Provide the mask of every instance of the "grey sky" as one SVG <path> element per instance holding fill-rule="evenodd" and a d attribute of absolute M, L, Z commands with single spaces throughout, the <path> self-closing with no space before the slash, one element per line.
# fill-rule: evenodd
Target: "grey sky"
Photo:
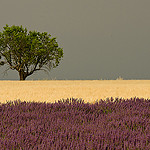
<path fill-rule="evenodd" d="M 58 45 L 64 49 L 64 57 L 57 68 L 50 70 L 49 76 L 43 71 L 39 71 L 28 77 L 26 80 L 55 79 L 53 78 L 64 80 L 64 79 L 71 80 L 88 80 L 109 79 L 115 79 L 120 76 L 126 79 L 150 79 L 150 36 L 150 0 L 82 0 L 0 0 L 0 31 L 2 31 L 5 25 L 21 25 L 29 30 L 34 30 L 42 32 L 47 32 L 57 39 Z M 0 68 L 0 80 L 19 80 L 19 75 L 17 71 L 9 70 L 7 75 L 3 76 L 6 66 Z"/>

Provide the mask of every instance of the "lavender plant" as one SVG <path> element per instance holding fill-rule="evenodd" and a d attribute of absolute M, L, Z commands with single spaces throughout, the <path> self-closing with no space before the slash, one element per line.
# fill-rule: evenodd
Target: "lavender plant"
<path fill-rule="evenodd" d="M 27 150 L 31 149 L 35 150 L 40 149 L 47 149 L 52 150 L 56 149 L 69 150 L 95 150 L 102 149 L 106 150 L 115 149 L 117 150 L 122 149 L 126 150 L 133 149 L 146 150 L 150 149 L 150 99 L 141 99 L 136 97 L 129 99 L 121 99 L 117 98 L 114 100 L 113 98 L 107 99 L 107 101 L 100 100 L 93 104 L 88 103 L 84 103 L 84 100 L 72 98 L 64 100 L 64 99 L 58 101 L 54 103 L 42 103 L 36 102 L 32 103 L 26 102 L 22 102 L 19 100 L 12 102 L 11 101 L 0 105 L 0 150 L 11 149 L 19 149 Z"/>

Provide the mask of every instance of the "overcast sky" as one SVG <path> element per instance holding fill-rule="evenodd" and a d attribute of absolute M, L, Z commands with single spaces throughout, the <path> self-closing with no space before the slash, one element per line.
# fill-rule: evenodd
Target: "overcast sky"
<path fill-rule="evenodd" d="M 150 79 L 150 0 L 77 0 L 0 0 L 0 31 L 2 32 L 3 28 L 7 23 L 9 26 L 16 25 L 21 25 L 31 31 L 35 30 L 41 32 L 47 32 L 57 39 L 59 46 L 63 48 L 64 56 L 58 67 L 52 69 L 48 75 L 43 71 L 38 71 L 25 79 L 30 80 L 55 79 L 62 80 L 93 80 L 106 79 L 113 80 L 120 76 L 124 79 Z M 7 75 L 3 76 L 3 72 L 6 70 L 7 66 L 0 67 L 0 80 L 19 80 L 19 76 L 18 72 L 10 69 Z"/>

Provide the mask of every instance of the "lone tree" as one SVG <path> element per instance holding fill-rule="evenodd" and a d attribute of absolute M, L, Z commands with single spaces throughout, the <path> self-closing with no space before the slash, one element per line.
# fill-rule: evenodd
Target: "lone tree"
<path fill-rule="evenodd" d="M 0 66 L 1 66 L 8 63 L 9 67 L 7 70 L 12 69 L 12 70 L 16 70 L 19 72 L 20 80 L 25 80 L 27 76 L 28 76 L 32 75 L 35 71 L 42 70 L 46 71 L 46 69 L 49 70 L 52 68 L 56 68 L 58 65 L 60 61 L 63 56 L 63 49 L 59 47 L 58 48 L 58 43 L 56 42 L 56 38 L 50 38 L 51 35 L 46 33 L 46 32 L 41 33 L 36 31 L 29 31 L 27 34 L 27 29 L 22 27 L 23 26 L 14 26 L 14 25 L 10 27 L 6 24 L 6 25 L 3 32 L 0 32 L 0 58 L 4 57 L 5 61 L 0 61 Z"/>

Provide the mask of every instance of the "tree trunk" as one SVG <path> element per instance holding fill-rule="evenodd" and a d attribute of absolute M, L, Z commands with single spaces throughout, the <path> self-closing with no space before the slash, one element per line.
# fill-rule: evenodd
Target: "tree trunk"
<path fill-rule="evenodd" d="M 19 72 L 20 80 L 25 80 L 26 78 L 27 77 L 25 72 L 21 69 Z"/>

